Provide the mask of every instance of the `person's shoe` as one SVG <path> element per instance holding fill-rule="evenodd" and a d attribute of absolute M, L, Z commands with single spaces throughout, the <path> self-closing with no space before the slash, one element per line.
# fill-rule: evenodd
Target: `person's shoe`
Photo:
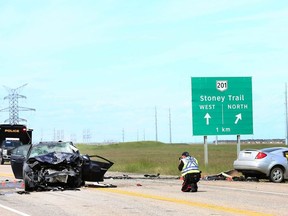
<path fill-rule="evenodd" d="M 192 192 L 197 192 L 197 189 L 193 188 L 189 191 Z"/>

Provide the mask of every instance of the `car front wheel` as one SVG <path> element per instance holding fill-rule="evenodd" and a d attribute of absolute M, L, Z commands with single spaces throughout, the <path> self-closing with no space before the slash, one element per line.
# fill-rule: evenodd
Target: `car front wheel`
<path fill-rule="evenodd" d="M 271 170 L 270 175 L 270 179 L 272 182 L 279 183 L 283 181 L 284 179 L 284 175 L 283 170 L 279 167 L 275 167 Z"/>
<path fill-rule="evenodd" d="M 27 177 L 24 177 L 24 190 L 28 192 L 32 192 L 34 189 L 34 187 L 31 187 L 29 183 L 29 179 L 28 181 Z"/>

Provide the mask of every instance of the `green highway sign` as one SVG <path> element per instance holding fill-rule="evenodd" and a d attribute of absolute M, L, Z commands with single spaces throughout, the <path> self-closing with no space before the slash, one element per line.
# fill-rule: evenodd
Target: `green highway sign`
<path fill-rule="evenodd" d="M 191 77 L 192 91 L 192 111 L 193 135 L 230 135 L 253 134 L 253 118 L 252 95 L 252 77 Z"/>

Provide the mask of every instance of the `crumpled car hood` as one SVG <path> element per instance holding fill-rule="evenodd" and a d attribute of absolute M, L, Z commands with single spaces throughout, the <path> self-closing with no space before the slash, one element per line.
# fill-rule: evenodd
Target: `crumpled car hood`
<path fill-rule="evenodd" d="M 80 159 L 80 155 L 76 155 L 71 153 L 57 152 L 53 152 L 51 153 L 47 153 L 49 154 L 42 155 L 28 159 L 27 161 L 28 163 L 31 161 L 35 161 L 35 160 L 41 163 L 49 164 L 54 165 L 56 165 L 62 163 L 67 163 L 67 164 L 75 162 L 75 160 Z"/>
<path fill-rule="evenodd" d="M 59 152 L 53 152 L 47 154 L 29 158 L 27 161 L 26 161 L 31 170 L 28 172 L 26 172 L 27 185 L 25 190 L 29 190 L 29 188 L 37 188 L 37 190 L 50 190 L 52 186 L 60 186 L 63 188 L 76 188 L 81 186 L 83 182 L 80 175 L 81 171 L 82 157 L 78 154 Z"/>

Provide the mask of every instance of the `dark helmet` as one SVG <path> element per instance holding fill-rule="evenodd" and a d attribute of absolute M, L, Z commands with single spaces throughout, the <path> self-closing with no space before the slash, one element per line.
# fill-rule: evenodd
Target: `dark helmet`
<path fill-rule="evenodd" d="M 183 151 L 182 156 L 184 156 L 188 157 L 189 156 L 189 152 L 184 152 Z"/>

